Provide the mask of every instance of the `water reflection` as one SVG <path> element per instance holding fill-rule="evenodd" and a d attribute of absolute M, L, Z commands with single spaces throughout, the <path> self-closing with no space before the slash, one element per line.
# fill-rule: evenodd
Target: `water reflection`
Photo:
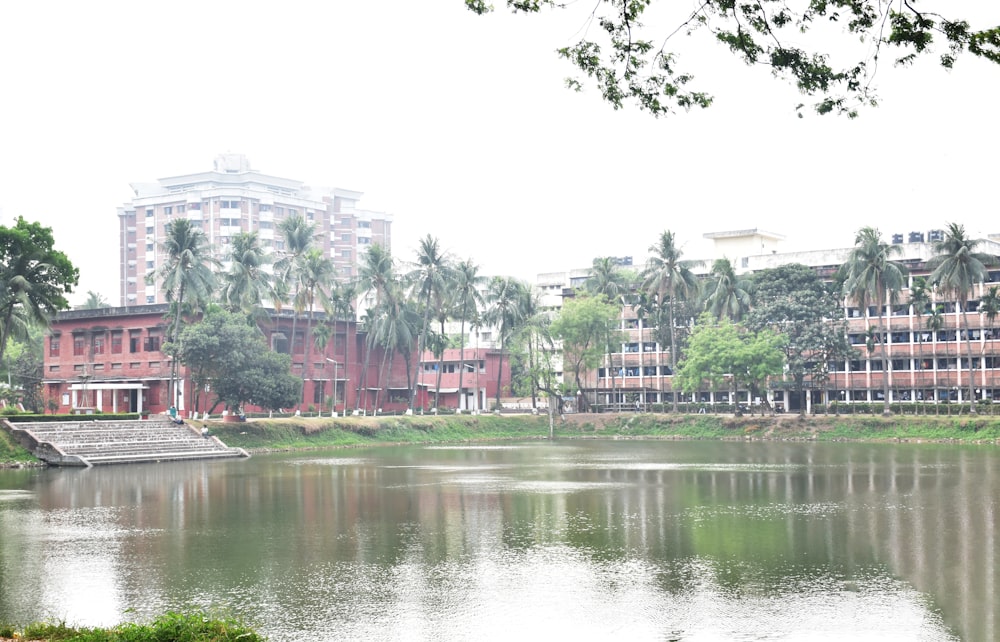
<path fill-rule="evenodd" d="M 990 449 L 938 446 L 588 442 L 499 446 L 422 447 L 263 457 L 242 461 L 0 473 L 0 621 L 58 617 L 83 624 L 115 623 L 131 608 L 139 617 L 186 606 L 227 608 L 256 622 L 275 640 L 557 637 L 659 639 L 995 639 L 998 607 L 995 603 L 997 455 Z"/>

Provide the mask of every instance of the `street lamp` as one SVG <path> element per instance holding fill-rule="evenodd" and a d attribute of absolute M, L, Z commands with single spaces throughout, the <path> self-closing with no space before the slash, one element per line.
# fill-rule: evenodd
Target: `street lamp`
<path fill-rule="evenodd" d="M 333 387 L 333 401 L 331 411 L 331 417 L 338 417 L 336 408 L 337 398 L 337 370 L 340 364 L 340 363 L 333 359 L 329 358 L 324 358 L 329 362 L 333 364 L 333 375 L 332 379 Z"/>

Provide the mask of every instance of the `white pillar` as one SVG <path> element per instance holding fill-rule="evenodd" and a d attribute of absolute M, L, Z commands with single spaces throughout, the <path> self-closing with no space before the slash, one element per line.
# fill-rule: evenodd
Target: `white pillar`
<path fill-rule="evenodd" d="M 103 389 L 99 388 L 95 390 L 96 404 L 96 410 L 99 412 L 103 412 L 103 399 L 104 393 Z"/>
<path fill-rule="evenodd" d="M 76 409 L 78 407 L 77 402 L 77 389 L 76 391 L 75 389 L 71 391 L 71 411 Z"/>

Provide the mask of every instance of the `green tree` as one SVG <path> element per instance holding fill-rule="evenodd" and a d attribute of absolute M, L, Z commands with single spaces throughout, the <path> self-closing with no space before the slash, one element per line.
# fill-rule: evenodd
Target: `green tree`
<path fill-rule="evenodd" d="M 726 385 L 734 393 L 741 388 L 748 390 L 752 400 L 764 386 L 768 378 L 778 376 L 782 373 L 785 360 L 783 350 L 785 337 L 766 328 L 754 334 L 728 321 L 702 317 L 691 335 L 684 358 L 674 378 L 680 389 L 687 393 L 693 393 L 706 386 L 714 390 Z M 737 404 L 734 396 L 732 403 Z"/>
<path fill-rule="evenodd" d="M 942 240 L 934 243 L 933 248 L 935 255 L 928 263 L 928 268 L 932 270 L 929 281 L 942 292 L 955 297 L 962 319 L 963 332 L 967 349 L 967 364 L 969 369 L 968 384 L 968 396 L 970 404 L 970 413 L 976 413 L 975 400 L 974 370 L 972 359 L 972 350 L 967 311 L 969 298 L 974 292 L 975 284 L 985 281 L 987 274 L 987 266 L 996 262 L 993 256 L 976 251 L 982 242 L 968 236 L 963 225 L 950 222 Z"/>
<path fill-rule="evenodd" d="M 362 400 L 362 387 L 367 385 L 367 379 L 372 348 L 378 345 L 379 315 L 385 311 L 383 305 L 390 296 L 402 296 L 394 294 L 399 285 L 395 261 L 389 251 L 380 244 L 375 243 L 369 246 L 362 258 L 358 271 L 358 291 L 364 295 L 366 302 L 363 327 L 366 331 L 366 352 L 361 376 L 359 378 L 356 397 L 357 411 Z M 365 400 L 367 408 L 367 394 Z"/>
<path fill-rule="evenodd" d="M 498 361 L 496 398 L 495 399 L 496 408 L 500 409 L 501 386 L 504 356 L 507 344 L 517 328 L 524 318 L 523 301 L 523 294 L 527 287 L 523 282 L 511 277 L 494 277 L 489 283 L 485 299 L 489 307 L 486 312 L 484 322 L 497 327 L 500 344 L 500 357 Z"/>
<path fill-rule="evenodd" d="M 858 230 L 855 239 L 855 245 L 841 269 L 845 276 L 844 293 L 856 302 L 868 317 L 870 305 L 874 305 L 877 310 L 875 332 L 882 346 L 883 382 L 883 415 L 891 414 L 890 371 L 890 361 L 886 339 L 887 333 L 885 326 L 886 304 L 894 305 L 906 283 L 906 269 L 891 258 L 902 252 L 901 246 L 884 242 L 878 230 L 869 226 Z"/>
<path fill-rule="evenodd" d="M 929 331 L 934 335 L 944 328 L 945 324 L 944 310 L 942 305 L 937 305 L 928 313 L 925 325 Z M 934 394 L 937 395 L 938 386 L 937 367 L 933 371 L 933 380 Z"/>
<path fill-rule="evenodd" d="M 802 264 L 789 264 L 779 267 L 762 270 L 754 273 L 753 305 L 745 321 L 747 329 L 759 333 L 767 328 L 784 336 L 783 348 L 787 374 L 791 379 L 791 389 L 801 401 L 807 381 L 813 386 L 828 378 L 829 361 L 847 359 L 853 352 L 847 342 L 847 330 L 841 304 L 812 269 Z M 802 402 L 799 412 L 804 413 L 806 405 Z"/>
<path fill-rule="evenodd" d="M 663 231 L 656 243 L 650 246 L 651 255 L 642 274 L 642 287 L 653 306 L 666 311 L 666 320 L 669 327 L 671 372 L 676 374 L 679 351 L 676 334 L 675 314 L 679 300 L 693 299 L 699 291 L 699 283 L 690 268 L 692 263 L 681 260 L 683 254 L 671 231 Z M 677 412 L 677 395 L 672 393 L 673 411 Z M 662 314 L 657 314 L 658 320 L 662 321 Z"/>
<path fill-rule="evenodd" d="M 593 295 L 602 296 L 610 303 L 620 303 L 624 308 L 624 298 L 629 292 L 631 285 L 628 278 L 613 257 L 601 257 L 593 259 L 590 274 L 585 283 L 585 290 Z M 612 355 L 620 349 L 620 344 L 616 350 L 609 336 L 605 335 L 607 371 L 610 375 L 613 395 L 617 395 L 616 390 L 615 368 Z M 611 329 L 610 324 L 605 334 L 608 335 Z"/>
<path fill-rule="evenodd" d="M 551 324 L 550 333 L 556 339 L 562 342 L 564 362 L 564 370 L 572 371 L 576 388 L 582 392 L 585 388 L 581 375 L 583 371 L 598 367 L 606 351 L 606 340 L 621 342 L 625 339 L 622 331 L 608 331 L 618 317 L 618 308 L 609 302 L 602 296 L 578 296 L 566 300 L 558 315 Z M 586 410 L 587 399 L 584 395 L 583 402 Z"/>
<path fill-rule="evenodd" d="M 452 292 L 454 299 L 453 304 L 460 322 L 460 355 L 458 392 L 460 399 L 464 398 L 463 380 L 465 369 L 465 354 L 464 347 L 466 343 L 465 331 L 466 323 L 470 322 L 472 327 L 478 327 L 480 311 L 486 303 L 480 291 L 486 279 L 478 274 L 478 266 L 470 259 L 457 263 L 453 275 Z"/>
<path fill-rule="evenodd" d="M 878 103 L 873 81 L 885 50 L 898 47 L 897 65 L 910 63 L 920 56 L 940 53 L 940 64 L 949 69 L 963 52 L 1000 63 L 1000 27 L 974 29 L 963 18 L 951 18 L 912 2 L 891 3 L 884 0 L 821 1 L 793 4 L 771 0 L 738 3 L 730 0 L 705 0 L 674 16 L 674 22 L 652 30 L 644 24 L 647 10 L 664 2 L 613 0 L 598 3 L 589 18 L 601 28 L 580 30 L 579 40 L 557 50 L 559 54 L 595 85 L 603 98 L 618 110 L 628 101 L 656 116 L 671 114 L 676 108 L 707 107 L 713 102 L 710 94 L 690 88 L 694 76 L 678 67 L 678 53 L 668 48 L 677 34 L 706 34 L 747 64 L 769 66 L 774 76 L 794 84 L 801 94 L 817 99 L 812 108 L 819 114 L 840 113 L 854 117 L 859 107 Z M 846 56 L 833 57 L 822 49 L 830 42 L 824 29 L 812 44 L 807 37 L 814 26 L 833 24 L 853 48 Z M 506 5 L 514 12 L 536 13 L 545 8 L 565 8 L 574 4 L 553 0 L 507 0 Z M 493 9 L 488 0 L 465 0 L 466 7 L 480 15 Z M 580 78 L 569 78 L 566 85 L 578 91 L 584 86 Z M 833 66 L 831 59 L 847 59 L 842 67 Z"/>
<path fill-rule="evenodd" d="M 304 311 L 300 294 L 302 275 L 301 259 L 312 246 L 317 232 L 315 224 L 308 222 L 302 215 L 297 214 L 286 217 L 278 224 L 278 228 L 284 239 L 285 247 L 282 256 L 273 264 L 278 284 L 275 289 L 276 295 L 281 294 L 290 298 L 294 313 L 292 321 L 290 353 L 294 356 L 296 341 L 298 315 Z"/>
<path fill-rule="evenodd" d="M 752 286 L 752 280 L 738 277 L 731 262 L 724 258 L 714 261 L 711 271 L 712 282 L 710 284 L 705 306 L 715 319 L 727 318 L 735 322 L 741 321 L 750 308 L 751 299 L 750 290 Z"/>
<path fill-rule="evenodd" d="M 80 305 L 80 309 L 91 310 L 107 308 L 111 307 L 104 296 L 99 293 L 92 290 L 87 290 L 87 299 Z"/>
<path fill-rule="evenodd" d="M 19 216 L 13 228 L 0 225 L 0 363 L 3 357 L 10 339 L 26 339 L 32 326 L 46 327 L 56 312 L 70 308 L 66 297 L 78 283 L 79 272 L 64 253 L 54 249 L 54 239 L 51 229 L 38 223 L 29 223 Z"/>
<path fill-rule="evenodd" d="M 442 250 L 437 239 L 428 235 L 420 241 L 417 251 L 416 266 L 408 276 L 414 287 L 414 295 L 419 301 L 422 311 L 422 322 L 420 326 L 415 367 L 409 393 L 408 407 L 412 412 L 418 379 L 418 372 L 424 351 L 427 346 L 427 336 L 429 328 L 429 321 L 432 316 L 436 318 L 442 314 L 447 315 L 446 306 L 446 294 L 450 268 L 450 260 Z"/>
<path fill-rule="evenodd" d="M 219 402 L 223 403 L 236 413 L 248 403 L 267 409 L 276 409 L 294 406 L 301 397 L 302 380 L 290 374 L 291 356 L 271 352 L 255 324 L 244 315 L 216 309 L 210 311 L 198 322 L 186 326 L 179 337 L 178 357 L 190 370 L 196 389 L 201 390 L 208 386 Z"/>
<path fill-rule="evenodd" d="M 256 317 L 262 314 L 262 301 L 275 299 L 272 274 L 266 269 L 272 262 L 270 256 L 261 243 L 257 232 L 241 232 L 232 238 L 228 257 L 229 267 L 222 277 L 222 286 L 219 298 L 224 308 L 230 311 L 252 314 Z"/>
<path fill-rule="evenodd" d="M 307 341 L 303 372 L 306 379 L 311 376 L 312 362 L 312 349 L 313 341 L 312 337 L 315 306 L 317 302 L 325 308 L 329 305 L 329 293 L 335 269 L 329 258 L 325 257 L 319 248 L 308 248 L 299 258 L 297 265 L 297 275 L 299 287 L 295 308 L 304 310 L 308 312 L 306 333 Z"/>
<path fill-rule="evenodd" d="M 186 304 L 189 299 L 199 305 L 209 300 L 214 292 L 216 280 L 213 268 L 218 267 L 218 261 L 212 257 L 208 240 L 203 231 L 195 226 L 186 218 L 178 218 L 167 223 L 165 240 L 161 247 L 166 259 L 159 270 L 146 278 L 153 282 L 159 280 L 168 302 L 172 304 L 173 323 L 170 338 L 170 345 L 165 347 L 168 351 L 176 348 Z M 170 398 L 172 406 L 177 404 L 177 359 L 175 354 L 171 362 Z"/>
<path fill-rule="evenodd" d="M 910 289 L 909 303 L 912 307 L 913 314 L 916 320 L 916 334 L 918 341 L 918 356 L 922 365 L 924 352 L 923 341 L 924 332 L 921 324 L 924 315 L 930 311 L 931 303 L 931 292 L 925 277 L 914 277 Z"/>

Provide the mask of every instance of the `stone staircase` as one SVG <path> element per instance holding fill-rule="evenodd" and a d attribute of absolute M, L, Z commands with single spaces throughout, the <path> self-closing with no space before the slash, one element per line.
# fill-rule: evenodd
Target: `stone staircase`
<path fill-rule="evenodd" d="M 52 465 L 63 466 L 88 466 L 110 464 L 243 457 L 250 456 L 241 448 L 230 448 L 214 437 L 204 437 L 192 427 L 185 424 L 176 424 L 164 416 L 147 420 L 123 421 L 90 420 L 75 422 L 42 422 L 6 423 L 11 434 L 37 457 Z"/>

